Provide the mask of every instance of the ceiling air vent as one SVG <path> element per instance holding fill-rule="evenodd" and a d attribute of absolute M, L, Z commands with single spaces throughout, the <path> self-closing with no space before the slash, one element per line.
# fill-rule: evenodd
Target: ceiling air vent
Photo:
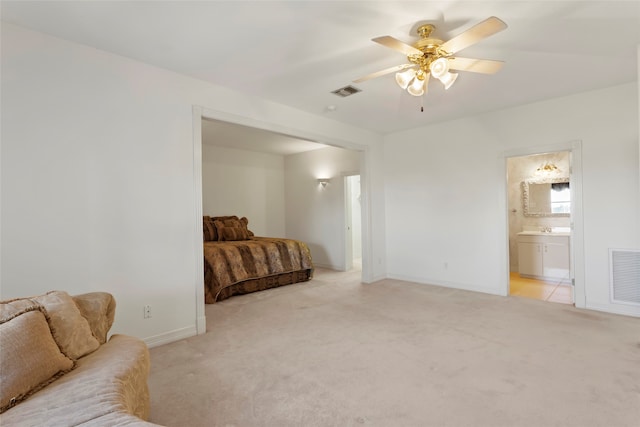
<path fill-rule="evenodd" d="M 346 97 L 352 95 L 356 93 L 361 92 L 361 90 L 353 86 L 349 85 L 333 91 L 331 93 L 341 97 Z"/>

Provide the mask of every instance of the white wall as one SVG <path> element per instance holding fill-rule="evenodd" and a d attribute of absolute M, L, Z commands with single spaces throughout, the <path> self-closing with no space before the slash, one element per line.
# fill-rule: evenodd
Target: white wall
<path fill-rule="evenodd" d="M 285 236 L 284 167 L 284 156 L 203 144 L 202 149 L 202 180 L 203 214 L 211 216 L 233 215 L 246 216 L 249 220 L 249 229 L 259 236 Z"/>
<path fill-rule="evenodd" d="M 287 237 L 305 241 L 309 246 L 312 254 L 314 265 L 339 270 L 345 270 L 345 174 L 359 173 L 362 152 L 329 147 L 285 157 L 285 165 L 286 231 Z M 325 187 L 318 184 L 318 178 L 331 178 L 331 182 Z"/>
<path fill-rule="evenodd" d="M 499 207 L 504 190 L 501 153 L 508 149 L 580 139 L 584 142 L 584 195 L 587 298 L 592 307 L 608 309 L 607 247 L 640 247 L 638 154 L 638 87 L 627 85 L 396 134 L 385 137 L 311 114 L 249 96 L 102 51 L 3 23 L 1 31 L 1 218 L 0 299 L 64 289 L 72 293 L 111 291 L 119 302 L 113 333 L 128 333 L 155 344 L 195 333 L 197 288 L 195 267 L 201 244 L 201 222 L 195 211 L 196 202 L 194 156 L 193 105 L 203 106 L 212 118 L 281 132 L 348 148 L 364 147 L 363 203 L 371 207 L 362 218 L 365 243 L 363 266 L 372 281 L 386 276 L 386 253 L 392 258 L 387 268 L 392 275 L 500 293 L 499 279 L 506 261 L 506 213 Z M 152 305 L 152 319 L 143 320 L 142 306 Z"/>
<path fill-rule="evenodd" d="M 387 256 L 389 276 L 499 294 L 506 293 L 507 253 L 504 153 L 514 149 L 563 144 L 575 140 L 582 140 L 585 290 L 587 307 L 609 311 L 640 315 L 638 307 L 613 305 L 609 301 L 608 248 L 640 248 L 640 200 L 638 152 L 638 85 L 633 83 L 546 101 L 385 136 L 385 157 Z"/>
<path fill-rule="evenodd" d="M 230 117 L 249 125 L 265 123 L 314 140 L 362 147 L 382 140 L 375 134 L 328 119 L 255 98 L 102 51 L 3 23 L 2 28 L 2 91 L 1 146 L 2 215 L 0 299 L 35 294 L 58 288 L 74 294 L 98 290 L 112 292 L 119 303 L 113 332 L 132 334 L 155 344 L 195 334 L 197 319 L 196 293 L 199 288 L 196 277 L 196 259 L 201 256 L 201 220 L 196 213 L 195 180 L 194 156 L 193 105 L 204 106 L 225 121 Z M 372 241 L 372 252 L 383 253 L 383 241 Z M 152 305 L 152 319 L 143 319 L 143 305 Z M 375 197 L 381 190 L 374 188 L 372 203 L 380 203 Z M 373 220 L 380 221 L 373 212 Z"/>

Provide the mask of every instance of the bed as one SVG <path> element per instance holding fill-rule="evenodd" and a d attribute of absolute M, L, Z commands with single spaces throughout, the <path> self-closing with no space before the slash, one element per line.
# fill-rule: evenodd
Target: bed
<path fill-rule="evenodd" d="M 205 216 L 203 220 L 204 248 L 204 269 L 205 303 L 211 304 L 233 296 L 310 280 L 313 275 L 313 264 L 308 246 L 303 242 L 291 239 L 255 236 L 248 228 L 248 218 L 234 216 L 212 217 Z"/>

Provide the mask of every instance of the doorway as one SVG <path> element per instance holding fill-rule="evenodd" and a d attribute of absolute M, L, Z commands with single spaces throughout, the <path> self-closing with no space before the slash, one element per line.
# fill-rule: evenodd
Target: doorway
<path fill-rule="evenodd" d="M 258 121 L 248 117 L 231 115 L 223 112 L 209 109 L 199 106 L 193 106 L 193 165 L 194 193 L 202 196 L 202 119 L 218 120 L 259 129 L 310 141 L 318 140 L 317 134 L 286 126 Z M 371 223 L 369 213 L 371 209 L 369 196 L 370 192 L 370 181 L 367 177 L 371 176 L 370 147 L 324 135 L 321 138 L 324 143 L 338 147 L 362 152 L 361 166 L 359 171 L 364 178 L 363 192 L 361 240 L 362 244 L 362 263 L 363 267 L 359 273 L 364 283 L 369 283 L 373 281 L 374 273 L 370 260 L 373 254 Z M 197 334 L 202 334 L 206 332 L 206 324 L 204 294 L 204 275 L 202 235 L 202 225 L 203 208 L 202 197 L 195 197 L 194 216 L 194 223 L 196 227 L 194 234 L 194 244 L 195 262 L 194 275 L 195 281 L 194 286 L 196 305 L 196 316 L 195 325 Z"/>
<path fill-rule="evenodd" d="M 361 184 L 360 175 L 350 175 L 344 177 L 345 185 L 345 222 L 346 226 L 345 251 L 345 271 L 362 271 L 362 228 L 361 221 L 362 217 L 361 200 Z"/>
<path fill-rule="evenodd" d="M 557 151 L 517 156 L 507 158 L 508 233 L 509 261 L 509 295 L 567 304 L 573 304 L 575 300 L 572 248 L 572 215 L 575 210 L 575 202 L 572 189 L 572 151 Z"/>

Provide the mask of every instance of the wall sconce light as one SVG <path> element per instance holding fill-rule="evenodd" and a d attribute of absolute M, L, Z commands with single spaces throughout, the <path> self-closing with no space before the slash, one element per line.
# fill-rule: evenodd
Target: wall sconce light
<path fill-rule="evenodd" d="M 325 188 L 330 181 L 330 179 L 328 178 L 321 178 L 317 180 L 319 184 L 322 188 Z"/>

